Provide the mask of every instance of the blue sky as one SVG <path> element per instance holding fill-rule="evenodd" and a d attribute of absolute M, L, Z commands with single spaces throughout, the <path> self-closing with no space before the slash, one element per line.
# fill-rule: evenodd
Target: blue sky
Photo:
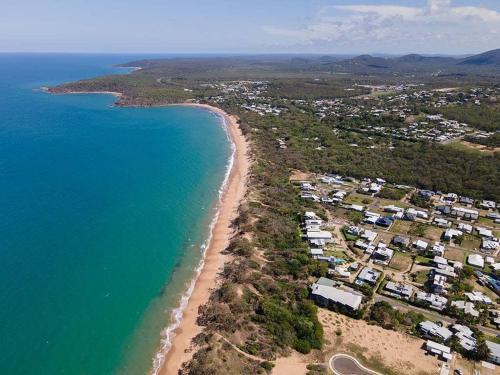
<path fill-rule="evenodd" d="M 20 51 L 33 52 L 46 51 L 69 52 L 137 52 L 254 53 L 258 52 L 329 53 L 347 54 L 358 53 L 404 53 L 408 52 L 454 54 L 474 53 L 500 47 L 500 0 L 251 0 L 71 0 L 15 0 L 0 5 L 0 51 Z"/>

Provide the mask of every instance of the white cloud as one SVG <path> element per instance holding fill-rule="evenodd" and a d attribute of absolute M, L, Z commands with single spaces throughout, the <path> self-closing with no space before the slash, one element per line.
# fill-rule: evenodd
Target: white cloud
<path fill-rule="evenodd" d="M 426 6 L 416 7 L 393 5 L 334 5 L 325 7 L 319 11 L 317 17 L 307 25 L 293 29 L 265 26 L 263 30 L 275 38 L 275 43 L 287 44 L 288 46 L 315 45 L 330 48 L 349 46 L 350 50 L 365 50 L 384 52 L 402 52 L 407 51 L 441 53 L 470 52 L 499 47 L 498 38 L 500 34 L 500 12 L 488 8 L 475 6 L 455 6 L 451 0 L 428 0 Z"/>

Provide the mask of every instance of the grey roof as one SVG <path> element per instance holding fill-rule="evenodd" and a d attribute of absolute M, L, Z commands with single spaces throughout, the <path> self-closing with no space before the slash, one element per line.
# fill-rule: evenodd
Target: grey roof
<path fill-rule="evenodd" d="M 323 285 L 313 284 L 312 293 L 314 295 L 320 296 L 331 301 L 347 306 L 355 310 L 359 309 L 362 300 L 362 296 L 352 293 L 336 288 L 328 286 Z"/>
<path fill-rule="evenodd" d="M 500 358 L 500 344 L 495 343 L 490 341 L 485 341 L 486 344 L 490 350 L 490 357 L 493 357 Z"/>
<path fill-rule="evenodd" d="M 424 321 L 419 324 L 419 328 L 428 334 L 434 336 L 439 337 L 446 341 L 449 338 L 454 334 L 448 329 L 444 327 L 442 327 L 433 322 L 429 321 Z"/>
<path fill-rule="evenodd" d="M 413 286 L 407 284 L 399 283 L 395 283 L 391 281 L 389 281 L 384 288 L 391 292 L 405 296 L 409 297 L 412 295 L 413 291 Z"/>
<path fill-rule="evenodd" d="M 358 274 L 358 279 L 372 283 L 375 283 L 378 278 L 380 274 L 380 272 L 374 270 L 374 269 L 367 267 L 366 267 Z"/>
<path fill-rule="evenodd" d="M 335 281 L 324 277 L 320 277 L 316 282 L 315 284 L 320 285 L 332 287 L 336 285 Z"/>

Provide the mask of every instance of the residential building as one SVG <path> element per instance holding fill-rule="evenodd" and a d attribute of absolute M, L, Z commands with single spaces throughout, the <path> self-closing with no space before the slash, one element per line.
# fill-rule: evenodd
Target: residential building
<path fill-rule="evenodd" d="M 437 355 L 439 357 L 446 361 L 448 361 L 452 359 L 451 348 L 447 346 L 440 344 L 430 340 L 427 340 L 425 346 L 427 351 L 431 354 Z"/>
<path fill-rule="evenodd" d="M 500 365 L 500 344 L 495 343 L 490 341 L 485 342 L 488 347 L 490 351 L 490 354 L 488 358 L 489 361 L 498 365 Z"/>
<path fill-rule="evenodd" d="M 484 259 L 481 255 L 477 254 L 470 254 L 467 259 L 468 264 L 479 268 L 483 268 L 484 266 Z"/>
<path fill-rule="evenodd" d="M 444 309 L 446 306 L 448 301 L 445 297 L 435 294 L 424 292 L 418 292 L 414 298 L 418 301 L 426 302 L 428 303 L 430 308 L 440 311 Z"/>
<path fill-rule="evenodd" d="M 385 290 L 390 294 L 397 297 L 401 297 L 407 299 L 408 299 L 412 296 L 414 288 L 412 285 L 401 283 L 397 283 L 390 281 L 385 285 Z"/>
<path fill-rule="evenodd" d="M 479 311 L 475 309 L 474 305 L 472 302 L 468 302 L 461 300 L 457 300 L 459 301 L 455 301 L 451 302 L 451 306 L 453 306 L 460 310 L 463 310 L 465 314 L 471 315 L 472 316 L 476 318 L 479 317 Z"/>
<path fill-rule="evenodd" d="M 324 306 L 328 306 L 331 302 L 332 303 L 342 306 L 350 310 L 355 311 L 359 309 L 362 301 L 362 296 L 360 295 L 331 286 L 323 285 L 316 283 L 312 285 L 311 298 L 316 302 Z"/>
<path fill-rule="evenodd" d="M 366 267 L 358 274 L 356 282 L 360 284 L 367 283 L 374 285 L 375 285 L 380 275 L 380 272 L 373 269 L 369 267 Z"/>
<path fill-rule="evenodd" d="M 450 330 L 435 323 L 430 321 L 424 321 L 418 324 L 418 328 L 419 332 L 426 338 L 437 338 L 443 341 L 448 340 L 454 334 Z"/>

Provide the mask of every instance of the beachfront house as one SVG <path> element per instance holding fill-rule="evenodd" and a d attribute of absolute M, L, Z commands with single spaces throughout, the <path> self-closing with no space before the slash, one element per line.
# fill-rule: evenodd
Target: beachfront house
<path fill-rule="evenodd" d="M 418 330 L 423 337 L 433 339 L 437 339 L 436 338 L 440 340 L 445 341 L 452 337 L 453 333 L 448 329 L 431 321 L 424 321 L 418 324 Z"/>
<path fill-rule="evenodd" d="M 426 349 L 428 353 L 435 355 L 444 360 L 444 361 L 448 361 L 452 359 L 453 357 L 451 353 L 451 348 L 447 346 L 440 344 L 430 340 L 427 340 L 425 346 Z"/>
<path fill-rule="evenodd" d="M 352 311 L 356 311 L 359 310 L 362 301 L 362 297 L 361 295 L 350 291 L 344 290 L 334 286 L 335 284 L 330 280 L 325 278 L 321 278 L 311 286 L 311 298 L 318 304 L 322 306 L 329 307 L 333 305 Z"/>

